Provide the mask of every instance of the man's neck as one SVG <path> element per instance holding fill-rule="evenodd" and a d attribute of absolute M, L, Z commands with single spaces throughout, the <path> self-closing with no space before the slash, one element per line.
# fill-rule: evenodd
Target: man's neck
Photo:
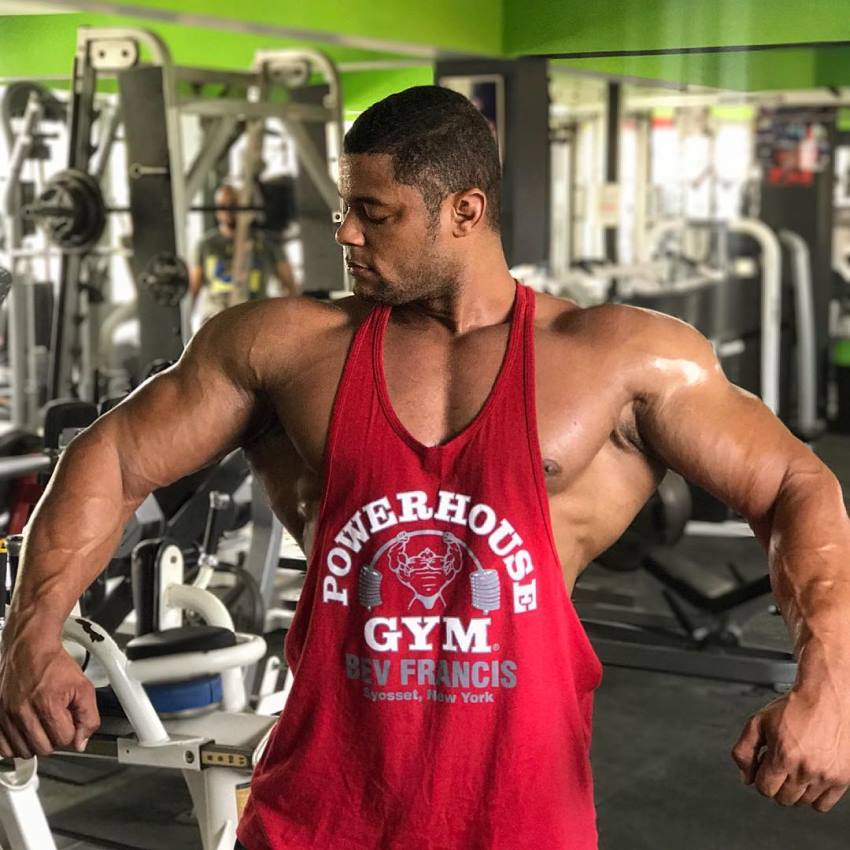
<path fill-rule="evenodd" d="M 439 322 L 457 336 L 478 328 L 502 323 L 509 318 L 515 300 L 516 282 L 511 275 L 503 256 L 497 261 L 466 267 L 458 277 L 456 285 L 450 293 L 413 302 L 397 309 L 403 319 L 413 320 L 425 318 Z"/>

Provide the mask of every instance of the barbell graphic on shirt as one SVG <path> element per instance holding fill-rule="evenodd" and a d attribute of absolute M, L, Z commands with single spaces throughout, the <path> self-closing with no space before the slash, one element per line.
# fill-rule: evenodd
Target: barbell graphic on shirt
<path fill-rule="evenodd" d="M 464 552 L 476 567 L 470 574 L 472 606 L 485 613 L 499 609 L 501 602 L 499 576 L 497 570 L 484 568 L 480 561 L 467 544 L 450 532 L 435 529 L 401 532 L 378 549 L 370 562 L 361 568 L 358 579 L 358 597 L 361 604 L 370 610 L 382 604 L 381 590 L 383 575 L 377 567 L 382 557 L 386 556 L 390 569 L 404 586 L 413 592 L 410 607 L 418 600 L 430 611 L 439 599 L 445 604 L 443 592 L 462 570 Z M 408 543 L 413 537 L 429 536 L 439 538 L 441 545 L 435 550 L 430 545 L 416 552 L 408 552 Z"/>

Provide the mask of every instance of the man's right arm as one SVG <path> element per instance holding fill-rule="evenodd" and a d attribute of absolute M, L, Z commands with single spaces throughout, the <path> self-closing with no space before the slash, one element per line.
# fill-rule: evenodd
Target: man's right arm
<path fill-rule="evenodd" d="M 206 282 L 205 266 L 206 256 L 206 236 L 197 243 L 189 272 L 189 286 L 190 308 L 194 308 L 202 288 Z"/>
<path fill-rule="evenodd" d="M 199 263 L 191 267 L 189 274 L 189 283 L 190 305 L 193 309 L 205 281 L 205 277 L 203 268 Z"/>
<path fill-rule="evenodd" d="M 25 756 L 84 741 L 97 724 L 91 687 L 61 647 L 61 626 L 84 590 L 106 566 L 120 539 L 124 524 L 150 492 L 213 462 L 236 447 L 249 432 L 259 408 L 260 377 L 251 356 L 260 318 L 256 305 L 246 305 L 210 321 L 200 330 L 175 366 L 157 375 L 79 436 L 68 447 L 28 527 L 17 585 L 2 643 L 0 663 L 0 754 Z"/>

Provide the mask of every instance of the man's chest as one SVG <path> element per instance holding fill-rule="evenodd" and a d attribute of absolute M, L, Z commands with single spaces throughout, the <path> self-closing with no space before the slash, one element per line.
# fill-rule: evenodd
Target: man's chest
<path fill-rule="evenodd" d="M 536 346 L 536 357 L 524 380 L 514 380 L 500 388 L 499 392 L 511 398 L 513 408 L 531 413 L 511 420 L 512 428 L 535 430 L 550 493 L 559 492 L 577 478 L 632 418 L 631 400 L 615 374 L 606 369 L 606 357 L 591 357 L 578 346 L 550 345 L 545 339 Z M 507 327 L 485 337 L 480 335 L 449 347 L 429 341 L 418 344 L 388 332 L 381 363 L 362 374 L 362 384 L 348 388 L 364 405 L 383 383 L 392 412 L 407 432 L 424 447 L 438 445 L 455 438 L 482 416 L 494 414 L 487 403 L 504 375 Z M 317 348 L 293 381 L 271 388 L 273 405 L 284 431 L 307 466 L 317 472 L 321 471 L 333 408 L 349 351 L 350 337 L 345 343 Z M 340 428 L 342 439 L 365 439 L 368 435 L 356 435 Z M 527 439 L 527 433 L 512 434 L 519 446 Z M 522 368 L 511 373 L 522 376 Z"/>

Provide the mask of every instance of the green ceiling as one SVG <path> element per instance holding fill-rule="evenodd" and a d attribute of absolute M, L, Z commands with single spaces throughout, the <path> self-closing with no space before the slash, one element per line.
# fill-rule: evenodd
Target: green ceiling
<path fill-rule="evenodd" d="M 850 40 L 850 2 L 846 0 L 680 0 L 596 0 L 582 2 L 550 0 L 505 0 L 503 52 L 508 55 L 586 53 L 697 48 L 737 45 L 769 45 Z"/>
<path fill-rule="evenodd" d="M 822 47 L 813 48 L 777 48 L 761 50 L 643 55 L 552 60 L 560 67 L 597 74 L 685 85 L 694 85 L 734 91 L 762 91 L 850 86 L 850 47 Z"/>
<path fill-rule="evenodd" d="M 356 111 L 387 92 L 432 79 L 431 62 L 436 55 L 502 56 L 579 54 L 630 51 L 667 51 L 685 48 L 794 44 L 850 40 L 850 0 L 630 0 L 462 0 L 310 0 L 243 0 L 237 4 L 229 0 L 80 0 L 62 5 L 84 10 L 71 14 L 0 17 L 0 76 L 36 76 L 69 74 L 77 26 L 132 26 L 153 29 L 165 39 L 177 63 L 222 68 L 247 68 L 257 48 L 307 44 L 322 48 L 337 62 L 363 62 L 387 59 L 421 62 L 417 68 L 347 72 L 343 76 L 346 109 Z M 850 47 L 820 46 L 774 50 L 576 58 L 557 60 L 570 67 L 605 74 L 737 90 L 752 90 L 850 85 Z"/>

